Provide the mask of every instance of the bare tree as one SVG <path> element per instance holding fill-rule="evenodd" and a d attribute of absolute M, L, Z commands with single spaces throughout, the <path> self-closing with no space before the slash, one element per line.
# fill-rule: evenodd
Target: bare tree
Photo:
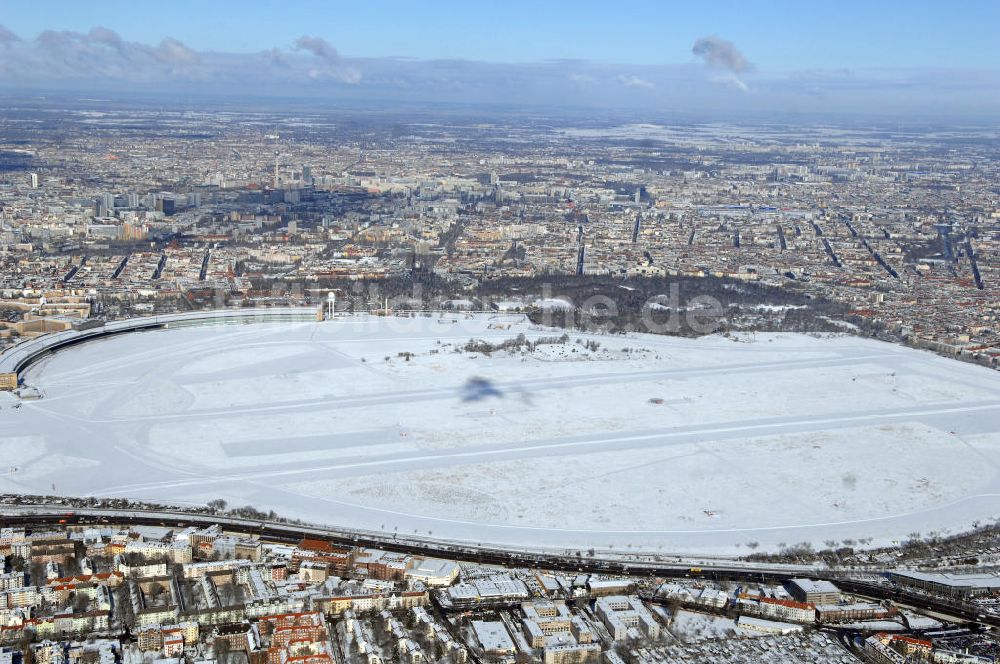
<path fill-rule="evenodd" d="M 148 594 L 151 598 L 156 599 L 160 597 L 164 593 L 166 589 L 163 584 L 157 581 L 152 583 L 149 587 Z"/>
<path fill-rule="evenodd" d="M 213 650 L 216 658 L 220 664 L 224 664 L 228 658 L 228 655 L 230 651 L 230 643 L 224 638 L 216 637 L 213 641 Z"/>
<path fill-rule="evenodd" d="M 74 613 L 85 613 L 89 609 L 90 599 L 87 595 L 81 592 L 76 592 L 73 596 L 71 604 Z"/>

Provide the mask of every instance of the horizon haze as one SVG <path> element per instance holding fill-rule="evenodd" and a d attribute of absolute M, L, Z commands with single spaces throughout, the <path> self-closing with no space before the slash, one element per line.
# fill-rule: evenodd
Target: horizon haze
<path fill-rule="evenodd" d="M 960 10 L 935 3 L 841 3 L 836 11 L 781 2 L 750 10 L 735 3 L 717 2 L 696 8 L 648 2 L 617 4 L 615 10 L 592 4 L 547 3 L 539 9 L 518 1 L 497 12 L 445 2 L 417 9 L 398 2 L 330 6 L 309 1 L 276 6 L 270 3 L 252 5 L 172 3 L 171 11 L 112 2 L 81 6 L 63 2 L 47 3 L 50 13 L 12 4 L 0 23 L 0 84 L 9 90 L 118 93 L 361 102 L 515 105 L 675 114 L 707 112 L 729 117 L 758 117 L 769 113 L 869 117 L 946 117 L 976 121 L 992 118 L 1000 102 L 1000 52 L 987 26 L 996 24 L 1000 11 L 990 2 L 963 3 Z"/>

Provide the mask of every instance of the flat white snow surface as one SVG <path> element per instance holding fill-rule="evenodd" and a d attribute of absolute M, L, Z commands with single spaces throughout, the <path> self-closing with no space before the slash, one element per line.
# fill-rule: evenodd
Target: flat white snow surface
<path fill-rule="evenodd" d="M 564 331 L 535 327 L 518 314 L 414 318 L 347 317 L 325 322 L 180 327 L 111 337 L 57 352 L 30 368 L 26 379 L 46 395 L 17 409 L 0 403 L 0 491 L 121 496 L 185 504 L 221 498 L 317 523 L 470 541 L 546 548 L 637 550 L 731 555 L 807 542 L 819 547 L 850 539 L 886 544 L 914 533 L 957 532 L 1000 515 L 1000 373 L 903 347 L 846 336 L 819 338 L 789 334 L 761 334 L 736 340 L 715 336 L 693 339 L 649 335 L 607 336 L 569 332 L 570 341 L 486 356 L 461 350 L 470 337 L 499 343 L 523 333 L 528 339 L 559 337 Z"/>

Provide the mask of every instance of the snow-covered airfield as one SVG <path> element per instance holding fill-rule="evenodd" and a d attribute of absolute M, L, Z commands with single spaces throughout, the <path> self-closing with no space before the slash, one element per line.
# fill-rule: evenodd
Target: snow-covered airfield
<path fill-rule="evenodd" d="M 459 315 L 429 318 L 343 317 L 334 321 L 181 327 L 109 337 L 59 351 L 29 368 L 25 377 L 46 395 L 17 409 L 0 402 L 0 457 L 4 462 L 0 491 L 122 496 L 185 504 L 221 498 L 317 523 L 489 543 L 571 549 L 604 548 L 736 555 L 809 541 L 819 548 L 846 540 L 901 541 L 912 533 L 957 532 L 1000 515 L 1000 373 L 922 352 L 852 337 L 818 338 L 786 334 L 690 339 L 648 335 L 608 336 L 570 333 L 570 341 L 484 355 L 461 350 L 471 337 L 496 344 L 518 336 L 556 338 L 564 331 L 535 327 L 518 315 Z"/>

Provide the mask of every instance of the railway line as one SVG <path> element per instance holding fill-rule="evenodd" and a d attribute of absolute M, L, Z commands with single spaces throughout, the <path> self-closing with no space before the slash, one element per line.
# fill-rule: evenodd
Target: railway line
<path fill-rule="evenodd" d="M 734 581 L 746 583 L 778 583 L 800 576 L 829 580 L 846 592 L 879 600 L 887 600 L 933 611 L 975 625 L 1000 629 L 1000 616 L 982 613 L 976 606 L 952 602 L 899 588 L 890 584 L 852 578 L 850 571 L 798 565 L 767 565 L 735 560 L 710 560 L 694 563 L 689 559 L 676 562 L 660 561 L 634 561 L 596 556 L 581 556 L 539 551 L 522 551 L 436 540 L 393 537 L 367 532 L 182 511 L 129 509 L 71 508 L 64 506 L 21 506 L 1 505 L 0 510 L 0 526 L 46 527 L 120 524 L 181 528 L 191 526 L 221 525 L 228 532 L 256 536 L 267 542 L 295 544 L 305 538 L 318 538 L 343 546 L 364 546 L 413 555 L 445 558 L 462 562 L 511 567 L 527 567 L 570 573 L 611 574 L 653 578 L 700 578 L 716 581 Z"/>

